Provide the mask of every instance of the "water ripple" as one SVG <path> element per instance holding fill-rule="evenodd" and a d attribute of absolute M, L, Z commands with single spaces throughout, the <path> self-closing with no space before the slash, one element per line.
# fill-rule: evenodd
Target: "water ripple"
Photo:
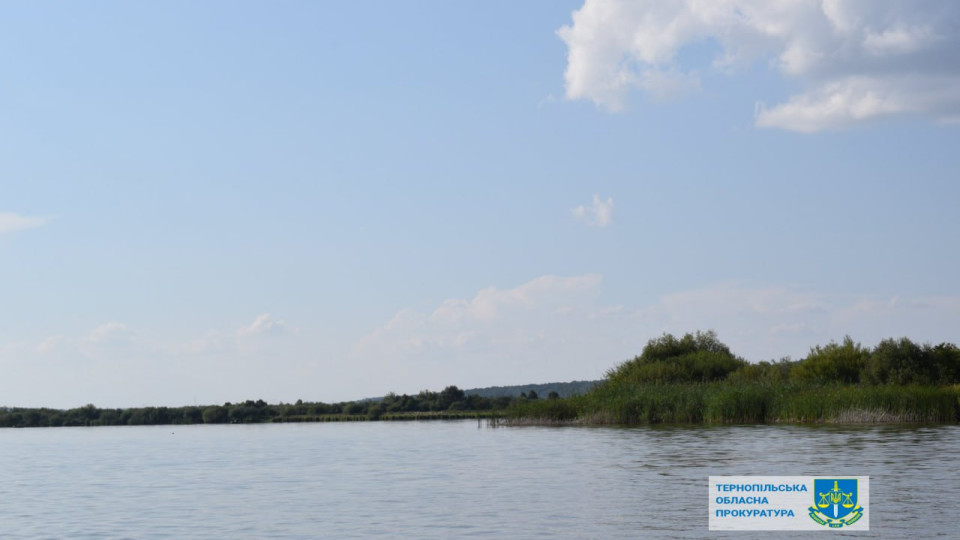
<path fill-rule="evenodd" d="M 487 428 L 468 421 L 232 426 L 182 426 L 0 430 L 0 496 L 4 510 L 0 530 L 2 538 L 148 539 L 477 538 L 701 538 L 707 535 L 707 477 L 711 475 L 869 475 L 871 479 L 871 532 L 857 535 L 880 538 L 954 536 L 954 517 L 960 504 L 960 426 L 909 427 L 764 426 L 625 428 L 561 427 Z M 711 537 L 750 538 L 743 533 L 710 533 Z M 781 532 L 777 538 L 803 538 Z"/>

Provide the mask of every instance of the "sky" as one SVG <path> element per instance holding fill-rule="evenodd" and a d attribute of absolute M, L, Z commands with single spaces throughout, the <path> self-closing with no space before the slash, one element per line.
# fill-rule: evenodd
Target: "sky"
<path fill-rule="evenodd" d="M 709 330 L 749 362 L 804 357 L 812 347 L 849 337 L 867 346 L 901 335 L 918 342 L 960 342 L 960 4 L 951 0 L 678 1 L 374 2 L 350 2 L 13 2 L 0 6 L 0 405 L 62 408 L 210 404 L 245 400 L 329 402 L 424 390 L 596 379 L 660 335 Z"/>

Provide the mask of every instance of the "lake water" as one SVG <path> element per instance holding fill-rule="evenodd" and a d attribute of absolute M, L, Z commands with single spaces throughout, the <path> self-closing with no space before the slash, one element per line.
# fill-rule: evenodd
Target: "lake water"
<path fill-rule="evenodd" d="M 960 426 L 911 427 L 814 427 L 790 426 L 627 428 L 591 427 L 488 427 L 475 421 L 354 423 L 18 429 L 0 429 L 0 539 L 130 539 L 497 538 L 605 539 L 620 538 L 808 538 L 810 533 L 720 533 L 707 531 L 707 480 L 709 475 L 870 475 L 871 531 L 856 536 L 886 538 L 957 538 L 960 533 Z"/>

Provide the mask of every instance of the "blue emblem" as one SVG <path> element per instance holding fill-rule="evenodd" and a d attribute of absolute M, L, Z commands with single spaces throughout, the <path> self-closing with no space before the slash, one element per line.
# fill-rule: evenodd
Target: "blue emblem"
<path fill-rule="evenodd" d="M 809 509 L 811 518 L 818 523 L 833 528 L 840 528 L 846 525 L 851 525 L 862 517 L 864 509 L 858 504 L 858 479 L 814 479 L 813 494 L 814 504 Z"/>

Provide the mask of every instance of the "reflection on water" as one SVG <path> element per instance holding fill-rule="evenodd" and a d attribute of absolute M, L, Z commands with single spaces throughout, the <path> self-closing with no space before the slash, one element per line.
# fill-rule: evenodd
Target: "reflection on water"
<path fill-rule="evenodd" d="M 711 475 L 867 475 L 871 476 L 871 532 L 856 535 L 882 538 L 955 536 L 955 519 L 960 502 L 960 426 L 891 427 L 767 426 L 617 428 L 601 427 L 550 427 L 490 428 L 467 421 L 235 426 L 182 426 L 0 430 L 0 500 L 3 504 L 2 538 L 277 538 L 696 538 L 709 537 L 765 538 L 764 533 L 707 533 L 707 478 Z M 803 538 L 803 533 L 776 533 L 778 538 Z"/>

